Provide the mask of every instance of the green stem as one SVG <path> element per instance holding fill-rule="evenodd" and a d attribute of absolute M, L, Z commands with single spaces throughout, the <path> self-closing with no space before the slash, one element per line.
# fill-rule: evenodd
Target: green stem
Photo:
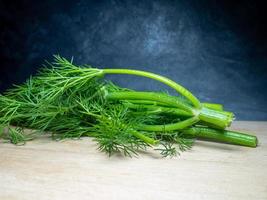
<path fill-rule="evenodd" d="M 161 106 L 171 107 L 167 104 L 166 106 L 166 103 L 159 102 L 155 101 L 147 100 L 128 100 L 126 101 L 136 105 L 143 105 L 141 106 L 146 105 Z"/>
<path fill-rule="evenodd" d="M 168 131 L 172 131 L 181 130 L 194 124 L 200 120 L 196 117 L 193 117 L 186 120 L 179 122 L 170 124 L 160 125 L 141 125 L 136 128 L 139 130 L 148 131 L 163 132 Z"/>
<path fill-rule="evenodd" d="M 138 132 L 139 131 L 132 130 L 131 133 L 136 137 L 142 140 L 146 143 L 149 144 L 154 145 L 158 144 L 159 141 L 158 140 L 154 140 L 153 138 L 148 137 L 143 134 Z"/>
<path fill-rule="evenodd" d="M 190 106 L 176 100 L 172 98 L 167 98 L 167 96 L 165 95 L 160 94 L 151 92 L 112 92 L 106 94 L 106 99 L 109 100 L 145 100 L 156 101 L 169 105 L 169 106 L 179 108 L 189 113 L 193 114 L 193 108 Z"/>
<path fill-rule="evenodd" d="M 193 114 L 191 114 L 183 110 L 176 108 L 163 107 L 154 105 L 144 105 L 128 103 L 125 103 L 127 106 L 128 107 L 132 109 L 136 109 L 137 110 L 136 113 L 152 114 L 167 113 L 179 116 L 189 117 L 193 117 Z M 145 111 L 137 111 L 141 109 L 145 109 Z"/>
<path fill-rule="evenodd" d="M 141 76 L 153 79 L 161 82 L 169 86 L 174 89 L 188 99 L 196 108 L 200 108 L 201 106 L 200 102 L 199 101 L 192 93 L 182 86 L 171 80 L 165 77 L 149 72 L 142 71 L 138 70 L 122 69 L 103 69 L 103 74 L 125 74 Z"/>
<path fill-rule="evenodd" d="M 221 104 L 207 103 L 202 103 L 202 106 L 208 108 L 215 110 L 222 111 L 223 111 L 223 105 Z"/>
<path fill-rule="evenodd" d="M 202 127 L 195 127 L 191 128 L 183 130 L 183 133 L 189 135 L 199 138 L 201 138 L 213 140 L 219 142 L 223 142 L 228 143 L 245 146 L 252 147 L 256 147 L 258 143 L 257 137 L 252 135 L 250 135 L 243 133 L 234 131 L 224 130 L 219 130 L 210 128 Z"/>

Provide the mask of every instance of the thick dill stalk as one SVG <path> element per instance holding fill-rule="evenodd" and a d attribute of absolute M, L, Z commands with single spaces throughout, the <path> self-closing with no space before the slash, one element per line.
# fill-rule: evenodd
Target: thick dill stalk
<path fill-rule="evenodd" d="M 218 130 L 206 127 L 194 127 L 183 130 L 184 135 L 185 134 L 190 135 L 194 137 L 212 140 L 214 141 L 227 143 L 245 146 L 250 147 L 256 147 L 258 143 L 258 140 L 256 136 L 250 135 L 248 134 L 235 131 L 225 130 Z"/>

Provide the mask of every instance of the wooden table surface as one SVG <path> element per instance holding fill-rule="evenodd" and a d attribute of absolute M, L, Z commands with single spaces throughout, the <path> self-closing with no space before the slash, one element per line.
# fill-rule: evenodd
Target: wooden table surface
<path fill-rule="evenodd" d="M 153 151 L 141 154 L 138 158 L 128 158 L 116 156 L 110 158 L 96 150 L 97 146 L 89 137 L 81 140 L 70 140 L 57 142 L 45 137 L 28 143 L 24 146 L 18 146 L 0 143 L 0 200 L 27 199 L 33 200 L 74 199 L 117 199 L 132 199 L 136 200 L 155 199 L 184 199 L 189 200 L 193 199 L 214 200 L 218 199 L 229 200 L 235 199 L 250 200 L 267 200 L 267 122 L 235 122 L 232 129 L 250 132 L 258 136 L 260 144 L 258 148 L 250 148 L 204 141 L 197 141 L 193 149 L 176 158 L 162 158 Z"/>

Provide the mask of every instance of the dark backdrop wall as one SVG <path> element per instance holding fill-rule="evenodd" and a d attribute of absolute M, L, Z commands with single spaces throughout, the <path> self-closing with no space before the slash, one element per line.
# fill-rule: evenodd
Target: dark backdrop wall
<path fill-rule="evenodd" d="M 3 91 L 15 83 L 22 83 L 30 74 L 34 74 L 41 65 L 44 59 L 52 59 L 52 54 L 59 54 L 68 58 L 74 57 L 75 63 L 82 64 L 86 63 L 99 67 L 121 68 L 126 67 L 145 70 L 165 75 L 187 87 L 203 101 L 210 101 L 225 104 L 226 108 L 235 112 L 238 120 L 267 120 L 267 68 L 266 9 L 264 3 L 246 0 L 240 1 L 219 1 L 213 0 L 147 1 L 90 1 L 86 0 L 74 1 L 63 0 L 31 1 L 0 1 L 0 52 L 1 59 L 0 76 L 0 90 Z M 112 76 L 111 79 L 124 86 L 142 90 L 152 90 L 167 89 L 160 84 L 141 78 L 126 76 Z"/>

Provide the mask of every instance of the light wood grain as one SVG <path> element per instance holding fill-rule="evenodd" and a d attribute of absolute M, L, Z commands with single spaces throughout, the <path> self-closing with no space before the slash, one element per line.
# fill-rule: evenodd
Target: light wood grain
<path fill-rule="evenodd" d="M 97 146 L 89 137 L 81 140 L 71 140 L 60 142 L 52 141 L 45 137 L 28 143 L 24 146 L 18 146 L 0 143 L 0 200 L 15 200 L 36 199 L 40 200 L 63 199 L 132 199 L 136 200 L 155 199 L 184 199 L 189 200 L 193 199 L 214 200 L 221 199 L 233 200 L 238 199 L 247 200 L 256 199 L 267 200 L 267 122 L 235 122 L 232 129 L 250 132 L 258 136 L 260 143 L 258 148 L 250 148 L 231 145 L 214 143 L 203 141 L 197 141 L 193 149 L 176 158 L 162 158 L 156 153 L 152 151 L 142 154 L 137 158 L 128 158 L 116 156 L 110 158 L 96 150 Z"/>

